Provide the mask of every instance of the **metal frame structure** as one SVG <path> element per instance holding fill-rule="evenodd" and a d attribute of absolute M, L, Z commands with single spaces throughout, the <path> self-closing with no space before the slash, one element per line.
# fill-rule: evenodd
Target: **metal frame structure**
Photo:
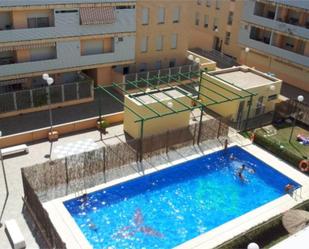
<path fill-rule="evenodd" d="M 172 75 L 162 76 L 155 76 L 147 79 L 143 78 L 133 81 L 126 81 L 126 83 L 113 83 L 107 86 L 99 86 L 96 88 L 107 94 L 125 107 L 137 117 L 136 121 L 141 123 L 140 139 L 143 140 L 143 135 L 144 123 L 149 120 L 158 118 L 186 111 L 192 111 L 195 109 L 200 109 L 201 113 L 199 121 L 199 129 L 198 144 L 200 140 L 202 117 L 206 107 L 231 101 L 242 99 L 250 98 L 248 110 L 245 123 L 245 129 L 247 125 L 252 102 L 252 99 L 256 94 L 242 88 L 238 87 L 231 83 L 224 81 L 225 83 L 241 90 L 245 94 L 242 95 L 207 79 L 208 82 L 236 96 L 233 98 L 228 97 L 221 93 L 216 92 L 210 88 L 201 85 L 201 80 L 204 79 L 203 74 L 204 73 L 208 74 L 206 70 L 200 69 L 200 71 L 183 73 L 179 72 Z M 170 111 L 168 112 L 160 113 L 144 103 L 137 98 L 134 99 L 142 104 L 146 108 L 154 114 L 149 117 L 143 117 L 131 108 L 125 105 L 124 101 L 123 101 L 113 94 L 109 89 L 111 87 L 124 94 L 134 98 L 135 92 L 130 92 L 126 90 L 126 84 L 133 87 L 129 89 L 136 89 L 141 93 L 150 97 Z M 191 99 L 197 105 L 193 106 L 190 106 L 166 93 L 164 89 L 159 87 L 162 84 L 154 84 L 153 82 L 159 82 L 171 88 L 180 87 L 184 89 L 189 89 L 194 92 L 199 97 L 196 98 L 186 92 L 182 92 L 185 96 Z M 164 94 L 171 99 L 182 105 L 184 108 L 180 110 L 177 110 L 160 101 L 159 99 L 152 95 L 154 89 L 155 90 Z M 216 94 L 224 100 L 218 101 L 200 92 L 201 87 Z M 210 100 L 211 103 L 207 104 L 204 103 L 199 99 L 200 95 Z M 198 84 L 198 90 L 194 87 L 184 83 L 183 80 L 189 81 L 194 84 Z M 142 141 L 140 147 L 141 155 L 143 150 Z M 147 87 L 139 87 L 142 82 Z M 101 118 L 101 105 L 99 108 L 99 114 Z M 199 78 L 198 82 L 193 78 Z M 150 87 L 151 91 L 145 89 Z M 100 99 L 98 103 L 102 103 Z"/>

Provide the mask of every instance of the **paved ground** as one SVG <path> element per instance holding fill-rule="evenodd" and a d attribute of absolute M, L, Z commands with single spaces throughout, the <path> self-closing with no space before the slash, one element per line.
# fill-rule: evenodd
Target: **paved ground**
<path fill-rule="evenodd" d="M 102 114 L 106 114 L 118 112 L 124 109 L 123 108 L 122 105 L 118 102 L 112 99 L 112 97 L 105 94 L 99 93 L 95 93 L 95 101 L 78 105 L 71 106 L 54 109 L 52 112 L 53 116 L 53 124 L 55 125 L 79 120 L 93 117 L 99 115 L 99 98 L 101 98 L 101 108 Z M 2 135 L 4 136 L 21 132 L 48 127 L 50 123 L 49 120 L 49 111 L 41 111 L 40 112 L 36 112 L 17 116 L 0 119 L 0 130 L 2 131 Z M 113 90 L 113 94 L 117 95 L 121 100 L 124 97 Z"/>

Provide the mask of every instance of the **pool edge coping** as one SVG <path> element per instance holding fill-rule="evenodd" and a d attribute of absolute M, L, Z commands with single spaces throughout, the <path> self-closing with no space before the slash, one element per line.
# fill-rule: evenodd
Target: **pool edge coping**
<path fill-rule="evenodd" d="M 303 201 L 309 199 L 309 186 L 308 179 L 301 173 L 270 153 L 259 147 L 250 143 L 244 144 L 234 142 L 228 147 L 238 146 L 257 158 L 267 163 L 268 165 L 286 176 L 302 185 L 302 189 L 308 186 L 308 190 L 305 191 L 306 197 L 300 201 L 296 201 L 287 194 L 250 211 L 215 228 L 209 231 L 179 245 L 175 247 L 179 249 L 192 248 L 212 248 L 225 242 L 259 224 L 293 207 Z M 56 220 L 51 219 L 57 231 L 62 231 L 64 226 L 70 230 L 71 228 L 70 234 L 78 244 L 82 245 L 81 249 L 92 247 L 76 223 L 74 219 L 65 207 L 63 202 L 72 199 L 82 196 L 84 193 L 77 195 L 75 192 L 66 196 L 62 197 L 43 203 L 44 207 L 48 213 L 52 213 L 52 217 L 60 216 L 62 221 L 65 224 L 59 224 L 60 221 L 57 217 Z M 136 173 L 95 186 L 87 189 L 87 193 L 91 193 L 99 190 L 119 184 L 119 183 L 135 179 L 179 164 L 203 156 L 222 150 L 222 145 L 217 142 L 218 146 L 214 148 L 207 148 L 204 150 L 185 158 L 181 158 L 150 169 L 145 170 L 144 174 Z M 252 216 L 256 218 L 257 211 L 263 216 L 258 219 L 248 220 Z M 226 232 L 231 230 L 230 227 L 232 227 L 233 233 L 222 237 L 222 232 Z M 262 154 L 266 155 L 272 160 L 269 162 L 260 157 Z M 275 210 L 267 210 L 275 204 L 283 207 L 279 210 L 277 205 Z M 66 236 L 65 241 L 72 241 L 72 238 L 67 238 L 68 234 L 60 234 L 61 237 Z M 77 249 L 77 246 L 72 247 L 67 244 L 67 249 L 72 248 Z M 277 166 L 276 163 L 280 163 L 281 167 Z M 259 156 L 255 154 L 257 149 Z M 244 223 L 238 224 L 244 219 Z"/>

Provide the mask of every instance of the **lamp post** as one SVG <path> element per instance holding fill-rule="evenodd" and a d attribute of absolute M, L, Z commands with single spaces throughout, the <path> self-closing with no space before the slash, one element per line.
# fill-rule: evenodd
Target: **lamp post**
<path fill-rule="evenodd" d="M 5 183 L 6 193 L 5 201 L 0 215 L 0 227 L 2 227 L 2 222 L 1 222 L 5 207 L 8 199 L 9 193 L 8 185 L 7 182 L 6 173 L 4 165 L 3 157 L 2 152 L 0 147 L 0 157 L 2 168 L 4 180 Z M 0 130 L 0 138 L 1 140 L 2 133 Z"/>
<path fill-rule="evenodd" d="M 247 63 L 247 58 L 249 51 L 250 53 L 250 48 L 248 47 L 246 47 L 244 51 L 245 51 L 245 66 Z"/>
<path fill-rule="evenodd" d="M 42 76 L 42 77 L 46 82 L 48 86 L 47 91 L 47 97 L 49 112 L 50 129 L 50 133 L 52 137 L 53 135 L 53 120 L 52 116 L 51 101 L 51 97 L 50 86 L 54 83 L 54 79 L 51 77 L 46 73 L 45 72 Z M 52 148 L 52 142 L 51 140 L 50 151 L 49 158 L 51 158 Z"/>
<path fill-rule="evenodd" d="M 299 111 L 297 110 L 297 106 L 296 104 L 296 108 L 295 108 L 297 112 L 297 115 L 296 113 L 294 118 L 292 127 L 289 139 L 289 143 L 290 143 L 292 138 L 296 122 L 296 120 L 299 115 Z M 303 102 L 304 98 L 302 95 L 299 95 L 297 98 L 297 101 L 300 102 L 298 103 Z"/>

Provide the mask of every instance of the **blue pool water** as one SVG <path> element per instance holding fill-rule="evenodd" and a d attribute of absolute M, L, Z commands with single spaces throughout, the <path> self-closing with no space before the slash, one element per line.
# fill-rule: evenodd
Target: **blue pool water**
<path fill-rule="evenodd" d="M 284 186 L 289 183 L 299 187 L 297 183 L 267 165 L 239 147 L 235 146 L 225 151 L 220 151 L 158 172 L 91 193 L 84 197 L 77 198 L 64 202 L 64 204 L 94 249 L 110 248 L 171 248 L 178 245 L 248 212 L 285 194 Z M 243 172 L 244 181 L 239 178 L 237 172 L 242 164 L 248 166 Z M 233 159 L 229 158 L 232 153 L 236 157 Z"/>

